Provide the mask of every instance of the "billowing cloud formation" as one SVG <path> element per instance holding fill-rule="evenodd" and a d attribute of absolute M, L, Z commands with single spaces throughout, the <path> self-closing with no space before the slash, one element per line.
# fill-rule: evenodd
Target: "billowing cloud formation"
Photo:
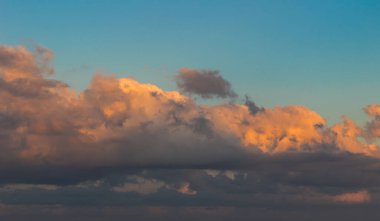
<path fill-rule="evenodd" d="M 229 97 L 232 98 L 237 96 L 235 92 L 232 89 L 230 83 L 221 76 L 218 71 L 200 70 L 191 69 L 187 68 L 183 68 L 179 70 L 179 73 L 176 77 L 177 86 L 185 93 L 195 94 L 200 96 L 204 98 L 208 98 L 217 97 L 225 98 Z"/>
<path fill-rule="evenodd" d="M 291 151 L 306 152 L 333 151 L 345 151 L 377 157 L 378 147 L 358 139 L 364 132 L 348 119 L 330 128 L 325 126 L 327 122 L 320 115 L 303 106 L 276 107 L 272 109 L 252 110 L 252 105 L 226 104 L 214 106 L 198 105 L 192 99 L 174 91 L 165 91 L 154 85 L 141 83 L 129 78 L 118 79 L 113 77 L 96 75 L 87 90 L 78 94 L 62 82 L 45 79 L 44 74 L 53 54 L 46 49 L 39 49 L 34 55 L 22 47 L 11 48 L 3 45 L 0 49 L 1 59 L 1 75 L 0 94 L 2 98 L 0 113 L 1 117 L 2 151 L 8 155 L 2 161 L 10 161 L 14 164 L 41 166 L 46 165 L 65 167 L 145 167 L 156 166 L 160 167 L 179 166 L 186 168 L 203 167 L 216 167 L 243 162 L 248 163 L 255 160 L 255 156 L 260 153 L 273 154 Z M 211 76 L 225 82 L 218 74 L 184 69 L 179 76 Z M 205 88 L 209 81 L 203 81 Z"/>
<path fill-rule="evenodd" d="M 37 192 L 45 197 L 38 198 L 40 204 L 71 204 L 79 203 L 61 196 L 70 193 L 75 193 L 80 189 L 84 195 L 111 194 L 117 201 L 97 202 L 113 205 L 134 205 L 137 201 L 143 205 L 155 206 L 165 202 L 169 207 L 177 203 L 188 206 L 256 206 L 272 204 L 276 206 L 310 204 L 354 204 L 377 203 L 379 198 L 380 173 L 379 150 L 375 140 L 379 135 L 379 105 L 368 106 L 365 111 L 374 118 L 363 129 L 345 116 L 341 122 L 330 127 L 322 116 L 304 106 L 261 108 L 247 98 L 245 104 L 230 103 L 211 106 L 197 104 L 193 99 L 176 91 L 165 91 L 154 85 L 139 82 L 130 78 L 118 79 L 112 76 L 95 75 L 87 89 L 78 93 L 63 82 L 44 78 L 54 72 L 50 63 L 53 55 L 50 50 L 40 47 L 33 53 L 22 47 L 0 46 L 0 55 L 0 168 L 0 197 L 4 203 L 15 204 L 11 191 L 21 191 L 27 195 Z M 216 72 L 182 69 L 177 77 L 181 90 L 205 97 L 235 97 L 229 83 Z M 130 197 L 119 199 L 116 194 L 124 194 Z M 27 196 L 21 203 L 27 203 L 31 201 Z"/>

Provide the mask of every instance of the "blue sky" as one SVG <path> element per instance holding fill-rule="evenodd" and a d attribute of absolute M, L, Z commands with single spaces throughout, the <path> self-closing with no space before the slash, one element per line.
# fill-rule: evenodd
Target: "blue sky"
<path fill-rule="evenodd" d="M 343 113 L 361 123 L 366 119 L 361 109 L 366 105 L 379 102 L 378 91 L 380 83 L 380 41 L 380 1 L 307 1 L 164 1 L 38 1 L 0 0 L 0 43 L 12 45 L 38 43 L 50 48 L 55 52 L 56 78 L 65 81 L 78 90 L 86 88 L 94 72 L 99 71 L 115 74 L 120 77 L 131 76 L 140 81 L 153 83 L 165 89 L 175 89 L 173 77 L 177 70 L 182 67 L 220 70 L 221 74 L 231 82 L 235 91 L 242 95 L 247 94 L 260 105 L 270 107 L 278 105 L 305 105 L 335 123 Z"/>
<path fill-rule="evenodd" d="M 378 221 L 380 214 L 380 77 L 380 1 L 358 0 L 175 0 L 0 0 L 0 153 L 0 220 L 60 220 L 103 221 L 239 220 L 286 221 L 355 220 Z M 125 77 L 132 77 L 141 82 L 155 84 L 166 90 L 179 90 L 196 98 L 195 102 L 174 92 L 167 92 Z M 54 66 L 57 73 L 53 76 L 39 76 L 38 73 L 49 73 L 51 53 L 35 44 L 49 48 L 55 53 Z M 79 96 L 62 86 L 64 81 L 79 93 L 84 90 Z M 258 106 L 251 102 L 244 103 L 244 95 L 249 95 Z M 93 75 L 98 72 L 125 79 Z M 371 117 L 367 117 L 363 111 L 364 106 Z M 236 93 L 240 96 L 232 103 Z M 27 49 L 15 45 L 26 45 Z"/>

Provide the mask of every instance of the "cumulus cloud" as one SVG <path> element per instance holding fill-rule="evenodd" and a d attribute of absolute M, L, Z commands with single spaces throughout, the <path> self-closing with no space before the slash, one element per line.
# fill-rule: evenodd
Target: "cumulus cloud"
<path fill-rule="evenodd" d="M 176 77 L 177 86 L 184 92 L 186 93 L 198 95 L 204 98 L 210 98 L 214 97 L 227 98 L 227 97 L 232 98 L 237 96 L 235 92 L 232 89 L 231 84 L 220 75 L 218 71 L 210 70 L 200 70 L 185 68 L 179 69 L 179 73 Z"/>
<path fill-rule="evenodd" d="M 213 106 L 203 106 L 196 103 L 190 98 L 176 91 L 165 91 L 152 84 L 141 83 L 129 78 L 118 79 L 111 76 L 96 75 L 87 89 L 79 94 L 62 82 L 46 79 L 43 73 L 52 58 L 52 53 L 47 49 L 39 49 L 33 54 L 21 46 L 17 47 L 1 46 L 1 79 L 0 90 L 1 100 L 0 119 L 3 151 L 8 155 L 3 161 L 15 161 L 17 165 L 27 165 L 42 166 L 47 164 L 59 167 L 146 167 L 154 166 L 163 167 L 173 166 L 188 167 L 215 167 L 252 161 L 259 153 L 274 154 L 289 151 L 344 151 L 372 156 L 377 156 L 378 146 L 356 139 L 364 134 L 349 118 L 331 128 L 324 126 L 328 123 L 323 117 L 303 106 L 276 107 L 271 109 L 258 108 L 248 98 L 245 105 L 235 104 L 225 104 Z M 199 82 L 210 83 L 204 78 L 217 79 L 215 94 L 223 95 L 233 94 L 229 84 L 215 72 L 205 72 L 187 69 L 183 69 L 178 77 L 186 84 L 189 76 L 191 84 Z M 210 94 L 202 86 L 200 93 L 205 95 Z"/>
<path fill-rule="evenodd" d="M 38 199 L 43 203 L 77 203 L 61 197 L 69 192 L 74 193 L 79 189 L 89 195 L 94 194 L 126 194 L 128 198 L 104 204 L 132 205 L 136 202 L 143 204 L 167 202 L 170 207 L 174 201 L 184 205 L 200 205 L 233 206 L 236 202 L 242 206 L 261 205 L 280 201 L 300 205 L 306 201 L 314 203 L 322 201 L 350 203 L 376 202 L 377 187 L 380 183 L 379 148 L 374 141 L 379 131 L 378 105 L 370 105 L 364 110 L 374 118 L 363 128 L 345 116 L 341 122 L 329 127 L 327 121 L 317 113 L 304 106 L 291 106 L 267 108 L 259 107 L 247 97 L 244 104 L 228 103 L 210 106 L 197 104 L 192 98 L 177 91 L 166 91 L 152 84 L 142 83 L 130 78 L 119 78 L 96 74 L 86 90 L 78 92 L 62 82 L 44 77 L 54 72 L 51 63 L 54 54 L 48 49 L 40 47 L 34 53 L 21 46 L 0 46 L 0 52 L 0 163 L 0 181 L 3 185 L 0 195 L 4 202 L 15 203 L 9 190 L 26 192 L 37 191 L 45 196 Z M 176 79 L 179 87 L 185 93 L 192 93 L 205 97 L 235 97 L 231 85 L 216 72 L 182 69 Z"/>

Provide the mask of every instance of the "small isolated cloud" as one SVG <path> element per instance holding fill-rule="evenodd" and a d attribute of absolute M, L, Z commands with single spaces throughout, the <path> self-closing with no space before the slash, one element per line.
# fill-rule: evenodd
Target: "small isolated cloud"
<path fill-rule="evenodd" d="M 176 76 L 176 81 L 177 85 L 182 91 L 186 93 L 199 95 L 203 98 L 210 98 L 214 97 L 227 98 L 232 98 L 237 96 L 233 90 L 230 83 L 221 76 L 218 71 L 214 70 L 199 70 L 186 68 L 182 68 Z"/>

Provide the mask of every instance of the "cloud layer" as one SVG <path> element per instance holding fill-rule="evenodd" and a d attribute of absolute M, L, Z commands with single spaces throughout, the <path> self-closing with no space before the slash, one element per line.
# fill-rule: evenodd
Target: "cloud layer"
<path fill-rule="evenodd" d="M 325 119 L 308 108 L 301 106 L 276 107 L 271 109 L 260 108 L 248 99 L 245 104 L 224 104 L 213 106 L 199 105 L 190 98 L 175 91 L 165 91 L 152 84 L 141 83 L 129 78 L 118 79 L 111 76 L 95 75 L 89 87 L 79 94 L 62 82 L 44 78 L 45 73 L 52 73 L 51 66 L 52 53 L 47 49 L 38 48 L 34 54 L 23 47 L 2 46 L 0 50 L 1 58 L 1 82 L 0 87 L 2 147 L 7 154 L 5 161 L 13 161 L 17 164 L 41 166 L 48 164 L 52 166 L 109 167 L 145 167 L 156 166 L 160 167 L 177 166 L 186 168 L 223 166 L 223 163 L 237 165 L 241 162 L 248 163 L 261 154 L 274 154 L 292 151 L 301 153 L 306 152 L 346 152 L 374 157 L 378 157 L 378 147 L 374 144 L 368 143 L 369 137 L 376 137 L 377 117 L 365 129 L 361 129 L 350 119 L 344 117 L 343 122 L 328 128 Z M 218 73 L 183 69 L 180 76 L 185 80 L 187 76 L 207 76 L 225 82 Z M 216 84 L 196 78 L 190 85 L 200 84 L 206 89 L 209 83 L 212 89 Z M 377 106 L 371 105 L 366 110 L 368 114 L 377 116 Z"/>
<path fill-rule="evenodd" d="M 247 98 L 245 104 L 229 103 L 211 106 L 198 104 L 190 97 L 176 91 L 165 91 L 154 85 L 140 82 L 130 78 L 116 78 L 112 76 L 95 75 L 87 89 L 81 92 L 77 92 L 64 83 L 45 77 L 54 73 L 51 63 L 54 54 L 48 49 L 38 46 L 33 53 L 21 46 L 14 47 L 2 45 L 0 49 L 0 156 L 0 179 L 3 186 L 0 195 L 5 203 L 15 203 L 9 194 L 10 190 L 23 192 L 25 197 L 17 202 L 23 204 L 37 200 L 41 204 L 70 204 L 81 203 L 68 200 L 62 195 L 79 190 L 88 197 L 106 193 L 132 195 L 130 199 L 117 199 L 106 203 L 114 205 L 130 205 L 135 199 L 145 205 L 154 206 L 166 201 L 167 206 L 173 206 L 172 201 L 186 206 L 242 206 L 303 204 L 357 204 L 376 203 L 379 198 L 377 187 L 380 183 L 379 148 L 374 141 L 380 136 L 379 105 L 373 104 L 364 109 L 373 118 L 363 129 L 344 116 L 341 122 L 329 127 L 324 117 L 304 106 L 291 106 L 268 108 L 261 108 Z M 218 97 L 224 98 L 237 96 L 229 83 L 216 72 L 190 69 L 181 69 L 176 77 L 177 83 L 182 92 L 195 94 L 205 98 Z M 33 196 L 37 193 L 44 195 L 38 199 Z"/>

